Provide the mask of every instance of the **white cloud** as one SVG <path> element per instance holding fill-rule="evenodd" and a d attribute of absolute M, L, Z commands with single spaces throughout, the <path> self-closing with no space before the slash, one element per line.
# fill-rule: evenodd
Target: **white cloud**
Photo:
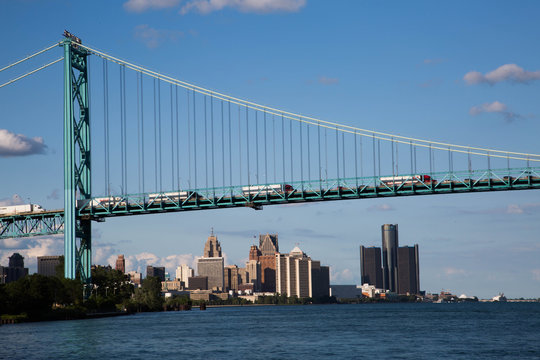
<path fill-rule="evenodd" d="M 0 157 L 22 156 L 36 154 L 44 154 L 47 147 L 45 144 L 42 137 L 29 138 L 21 134 L 15 134 L 5 129 L 0 129 Z"/>
<path fill-rule="evenodd" d="M 468 85 L 486 83 L 492 85 L 497 84 L 495 83 L 506 81 L 518 83 L 526 83 L 540 79 L 540 71 L 527 71 L 515 64 L 505 64 L 494 70 L 485 74 L 475 71 L 468 72 L 464 77 L 464 80 Z"/>
<path fill-rule="evenodd" d="M 510 214 L 529 214 L 539 210 L 540 208 L 540 204 L 536 203 L 528 203 L 526 204 L 512 204 L 508 205 L 505 211 L 505 213 Z"/>
<path fill-rule="evenodd" d="M 180 11 L 181 14 L 185 14 L 194 11 L 204 15 L 212 12 L 221 10 L 227 7 L 233 8 L 242 12 L 249 13 L 257 13 L 262 14 L 280 12 L 295 12 L 306 5 L 307 0 L 192 0 L 185 4 Z"/>
<path fill-rule="evenodd" d="M 125 2 L 123 6 L 127 11 L 134 12 L 143 12 L 150 9 L 162 9 L 174 7 L 178 5 L 182 0 L 130 0 Z"/>
<path fill-rule="evenodd" d="M 320 76 L 317 81 L 321 84 L 326 85 L 334 85 L 339 83 L 339 79 L 337 78 L 333 78 L 324 76 Z"/>
<path fill-rule="evenodd" d="M 339 271 L 334 271 L 334 268 L 330 267 L 330 274 L 331 282 L 334 283 L 342 283 L 351 282 L 353 279 L 353 274 L 351 270 L 350 269 L 346 269 Z"/>
<path fill-rule="evenodd" d="M 514 120 L 522 117 L 522 116 L 513 112 L 509 111 L 507 105 L 498 101 L 495 101 L 491 103 L 486 103 L 479 105 L 471 107 L 469 111 L 470 115 L 476 116 L 485 113 L 497 113 L 502 115 L 506 121 L 510 122 Z"/>
<path fill-rule="evenodd" d="M 24 204 L 24 202 L 21 197 L 17 194 L 15 194 L 10 198 L 6 198 L 0 199 L 0 206 L 9 206 L 20 205 Z"/>
<path fill-rule="evenodd" d="M 63 235 L 52 235 L 54 236 L 40 237 L 36 237 L 13 239 L 6 239 L 0 240 L 0 265 L 7 266 L 9 256 L 16 252 L 20 253 L 24 258 L 25 267 L 29 267 L 29 272 L 32 273 L 37 271 L 37 256 L 62 255 L 63 253 Z"/>
<path fill-rule="evenodd" d="M 135 39 L 139 40 L 149 48 L 156 48 L 162 44 L 167 41 L 176 41 L 180 38 L 184 36 L 184 33 L 180 31 L 157 29 L 153 28 L 146 24 L 135 26 L 134 31 L 134 35 Z"/>

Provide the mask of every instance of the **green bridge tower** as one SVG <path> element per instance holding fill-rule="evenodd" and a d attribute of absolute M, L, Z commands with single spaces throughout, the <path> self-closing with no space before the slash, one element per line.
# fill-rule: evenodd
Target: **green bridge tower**
<path fill-rule="evenodd" d="M 88 67 L 87 58 L 90 52 L 78 46 L 81 42 L 79 38 L 66 31 L 64 33 L 65 39 L 60 43 L 64 50 L 64 149 L 64 253 L 65 263 L 64 267 L 65 277 L 71 279 L 80 278 L 86 287 L 85 292 L 87 296 L 91 280 L 91 253 L 92 249 L 91 240 L 91 219 L 79 216 L 77 209 L 77 201 L 91 198 L 90 118 L 89 107 L 88 74 Z"/>

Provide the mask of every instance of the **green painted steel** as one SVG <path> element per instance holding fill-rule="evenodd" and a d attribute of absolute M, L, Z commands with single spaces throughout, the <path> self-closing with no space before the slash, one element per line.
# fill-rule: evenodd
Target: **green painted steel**
<path fill-rule="evenodd" d="M 79 276 L 82 282 L 89 286 L 91 282 L 91 220 L 80 218 L 77 208 L 77 192 L 80 200 L 91 199 L 90 132 L 87 51 L 80 48 L 73 37 L 63 40 L 64 54 L 64 182 L 64 229 L 65 277 L 73 279 Z M 76 245 L 79 238 L 79 246 Z"/>
<path fill-rule="evenodd" d="M 422 181 L 410 175 L 395 176 L 393 180 L 382 180 L 390 177 L 375 178 L 371 177 L 324 180 L 324 188 L 320 180 L 284 184 L 273 184 L 216 188 L 127 195 L 123 196 L 97 197 L 80 201 L 77 217 L 86 222 L 101 221 L 109 217 L 195 210 L 204 210 L 237 207 L 249 207 L 260 210 L 263 206 L 294 203 L 356 199 L 379 198 L 444 194 L 540 189 L 540 167 L 523 168 L 433 173 L 433 181 Z M 0 239 L 4 238 L 51 234 L 59 233 L 64 229 L 59 221 L 56 226 L 47 225 L 51 218 L 63 218 L 63 213 L 59 210 L 52 212 L 0 217 Z"/>

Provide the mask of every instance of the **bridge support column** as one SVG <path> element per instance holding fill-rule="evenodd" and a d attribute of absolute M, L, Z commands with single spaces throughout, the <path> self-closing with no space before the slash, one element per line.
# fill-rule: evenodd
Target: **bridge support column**
<path fill-rule="evenodd" d="M 87 61 L 88 52 L 77 46 L 80 40 L 66 32 L 66 38 L 63 42 L 64 52 L 64 212 L 65 216 L 64 229 L 64 237 L 65 277 L 71 279 L 80 278 L 87 289 L 91 283 L 91 223 L 89 219 L 81 219 L 77 209 L 77 195 L 81 201 L 91 199 L 90 135 L 89 116 L 88 72 Z"/>

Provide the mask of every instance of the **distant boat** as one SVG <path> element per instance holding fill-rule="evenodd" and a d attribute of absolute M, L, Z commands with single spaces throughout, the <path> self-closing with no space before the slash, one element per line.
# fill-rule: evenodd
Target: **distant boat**
<path fill-rule="evenodd" d="M 492 301 L 495 302 L 506 302 L 507 300 L 507 299 L 504 295 L 504 293 L 498 293 L 500 294 L 492 298 Z"/>

